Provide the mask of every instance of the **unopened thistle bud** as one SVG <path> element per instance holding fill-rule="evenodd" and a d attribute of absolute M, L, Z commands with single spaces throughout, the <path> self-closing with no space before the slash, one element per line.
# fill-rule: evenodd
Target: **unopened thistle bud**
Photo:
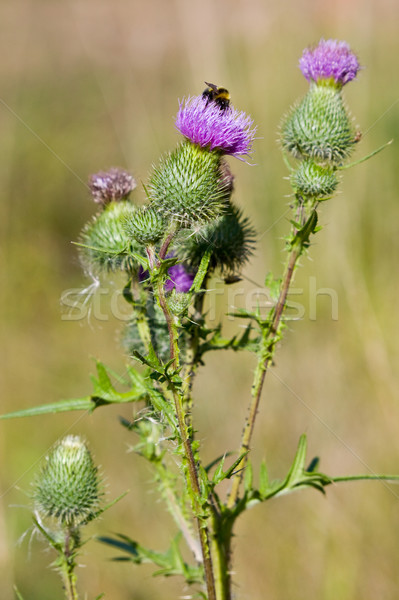
<path fill-rule="evenodd" d="M 130 273 L 138 267 L 132 256 L 133 251 L 139 253 L 142 249 L 138 243 L 129 236 L 125 228 L 125 222 L 133 217 L 137 210 L 128 200 L 110 203 L 85 226 L 80 236 L 80 254 L 82 263 L 85 269 L 90 272 L 113 271 L 121 270 Z"/>
<path fill-rule="evenodd" d="M 300 164 L 297 170 L 291 175 L 291 184 L 296 193 L 306 199 L 316 199 L 320 200 L 328 198 L 333 194 L 338 184 L 336 174 L 333 168 L 326 166 L 319 165 L 310 160 L 303 160 Z"/>
<path fill-rule="evenodd" d="M 355 132 L 341 95 L 336 88 L 327 86 L 319 86 L 313 84 L 302 101 L 292 112 L 284 124 L 282 130 L 282 143 L 284 148 L 297 158 L 310 158 L 319 162 L 329 162 L 333 164 L 340 164 L 348 157 L 356 142 Z"/>
<path fill-rule="evenodd" d="M 63 525 L 75 527 L 84 524 L 93 518 L 99 509 L 100 498 L 98 469 L 95 465 L 87 445 L 78 436 L 68 435 L 53 447 L 46 458 L 46 462 L 36 480 L 34 496 L 36 507 L 42 517 L 51 517 Z"/>
<path fill-rule="evenodd" d="M 197 234 L 189 236 L 184 245 L 184 257 L 192 268 L 197 269 L 205 252 L 211 248 L 212 252 L 208 269 L 212 271 L 218 269 L 227 275 L 238 274 L 253 252 L 256 234 L 247 217 L 243 216 L 241 210 L 230 201 L 222 217 L 199 230 Z"/>
<path fill-rule="evenodd" d="M 124 225 L 128 236 L 133 238 L 142 245 L 147 246 L 151 244 L 155 244 L 165 233 L 165 224 L 161 214 L 160 214 L 151 207 L 143 207 L 127 218 Z"/>
<path fill-rule="evenodd" d="M 89 181 L 89 187 L 94 201 L 105 206 L 111 202 L 127 199 L 131 191 L 136 188 L 136 183 L 132 175 L 122 169 L 114 167 L 106 171 L 99 172 L 90 176 Z"/>

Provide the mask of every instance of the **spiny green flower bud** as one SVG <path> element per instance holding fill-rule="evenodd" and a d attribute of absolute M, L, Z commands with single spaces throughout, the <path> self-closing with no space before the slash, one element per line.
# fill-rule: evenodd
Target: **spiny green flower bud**
<path fill-rule="evenodd" d="M 177 292 L 175 288 L 168 297 L 167 301 L 169 308 L 174 315 L 178 316 L 186 312 L 190 304 L 191 296 L 189 293 Z"/>
<path fill-rule="evenodd" d="M 193 269 L 197 269 L 205 252 L 211 247 L 212 253 L 208 269 L 212 271 L 218 268 L 222 273 L 237 274 L 253 252 L 255 240 L 255 230 L 250 224 L 249 219 L 243 216 L 241 210 L 230 201 L 223 216 L 214 222 L 208 224 L 185 241 L 184 248 L 184 257 Z"/>
<path fill-rule="evenodd" d="M 153 201 L 152 206 L 163 216 L 166 221 L 173 220 L 177 222 L 183 227 L 194 227 L 216 218 L 220 215 L 224 208 L 227 184 L 221 179 L 219 168 L 222 154 L 218 150 L 210 151 L 188 141 L 183 143 L 172 153 L 168 155 L 154 171 L 150 181 L 149 189 Z"/>
<path fill-rule="evenodd" d="M 334 192 L 337 186 L 338 182 L 334 169 L 330 167 L 324 167 L 310 160 L 303 160 L 296 171 L 291 176 L 291 184 L 295 191 L 304 198 L 324 199 L 330 197 Z"/>
<path fill-rule="evenodd" d="M 311 158 L 319 162 L 330 162 L 334 164 L 340 164 L 348 157 L 356 141 L 354 129 L 345 107 L 340 91 L 333 87 L 312 85 L 302 101 L 290 114 L 283 125 L 281 138 L 283 147 L 297 158 Z"/>
<path fill-rule="evenodd" d="M 110 203 L 85 226 L 80 236 L 80 253 L 82 262 L 85 269 L 90 272 L 113 271 L 121 270 L 130 273 L 138 267 L 132 256 L 132 252 L 140 253 L 141 249 L 138 243 L 129 236 L 124 225 L 127 219 L 132 218 L 137 209 L 129 201 L 119 201 Z"/>
<path fill-rule="evenodd" d="M 98 510 L 100 498 L 98 470 L 94 463 L 88 447 L 79 436 L 68 435 L 54 446 L 46 458 L 46 462 L 37 478 L 35 487 L 34 498 L 37 509 L 42 516 L 56 519 L 61 525 L 78 526 L 93 518 Z"/>
<path fill-rule="evenodd" d="M 163 235 L 165 231 L 165 224 L 161 214 L 157 212 L 151 207 L 143 207 L 127 218 L 125 222 L 125 229 L 128 236 L 133 238 L 141 244 L 145 246 L 156 243 Z"/>

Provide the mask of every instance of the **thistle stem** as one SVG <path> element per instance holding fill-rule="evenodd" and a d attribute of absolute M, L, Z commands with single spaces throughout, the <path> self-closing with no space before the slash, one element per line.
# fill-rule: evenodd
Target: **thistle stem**
<path fill-rule="evenodd" d="M 303 251 L 304 247 L 303 243 L 292 244 L 284 274 L 281 284 L 279 296 L 270 325 L 262 329 L 262 339 L 258 356 L 258 361 L 256 366 L 247 419 L 243 430 L 239 455 L 245 454 L 242 460 L 237 467 L 238 472 L 233 481 L 230 493 L 227 502 L 227 508 L 232 509 L 237 501 L 247 459 L 247 454 L 250 448 L 254 427 L 264 383 L 267 371 L 273 359 L 276 345 L 279 338 L 279 331 L 284 309 L 285 309 L 290 285 L 292 281 L 297 262 Z M 305 211 L 301 210 L 301 226 L 306 222 L 306 216 Z M 294 227 L 292 234 L 293 241 L 298 229 Z"/>
<path fill-rule="evenodd" d="M 72 536 L 69 527 L 65 533 L 65 542 L 63 555 L 62 576 L 64 583 L 65 595 L 67 600 L 78 600 L 78 594 L 76 584 L 76 576 L 74 572 L 75 564 L 73 553 L 71 549 L 71 540 Z"/>
<path fill-rule="evenodd" d="M 169 388 L 172 392 L 181 438 L 184 450 L 184 456 L 187 463 L 189 484 L 191 489 L 191 493 L 193 509 L 197 523 L 203 561 L 208 600 L 216 600 L 215 582 L 214 577 L 212 559 L 210 551 L 210 536 L 207 524 L 203 517 L 198 516 L 204 511 L 200 501 L 201 493 L 197 470 L 188 429 L 185 419 L 185 414 L 182 397 L 170 381 Z M 178 335 L 175 319 L 171 313 L 167 304 L 163 283 L 162 280 L 158 286 L 158 292 L 159 300 L 168 328 L 170 344 L 170 358 L 173 360 L 172 367 L 177 370 L 179 366 L 179 358 Z M 167 247 L 164 252 L 166 255 Z"/>

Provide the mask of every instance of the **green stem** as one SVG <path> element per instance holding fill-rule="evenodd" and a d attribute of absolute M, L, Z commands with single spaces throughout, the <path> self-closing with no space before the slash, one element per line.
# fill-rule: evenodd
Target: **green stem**
<path fill-rule="evenodd" d="M 137 311 L 136 321 L 139 334 L 145 348 L 148 352 L 151 345 L 151 334 L 148 322 L 148 318 L 146 308 L 147 293 L 141 285 L 140 290 L 140 307 Z"/>
<path fill-rule="evenodd" d="M 158 476 L 161 482 L 169 510 L 176 523 L 183 535 L 189 548 L 195 557 L 196 561 L 201 562 L 202 558 L 201 549 L 197 539 L 193 535 L 191 526 L 187 521 L 181 509 L 176 497 L 176 493 L 169 481 L 169 475 L 166 466 L 162 463 L 157 465 Z"/>
<path fill-rule="evenodd" d="M 267 370 L 273 358 L 276 344 L 278 340 L 278 333 L 281 320 L 286 303 L 289 289 L 293 276 L 296 264 L 301 252 L 300 248 L 294 247 L 290 253 L 287 265 L 281 286 L 278 301 L 275 308 L 273 319 L 269 328 L 263 330 L 261 346 L 255 371 L 247 419 L 243 430 L 239 455 L 249 452 L 251 442 L 263 387 Z M 233 481 L 231 491 L 227 503 L 227 508 L 233 508 L 237 501 L 247 459 L 247 453 L 236 468 L 238 472 Z"/>
<path fill-rule="evenodd" d="M 290 251 L 281 284 L 278 300 L 273 312 L 273 318 L 265 323 L 262 329 L 262 336 L 251 394 L 251 400 L 249 405 L 248 414 L 243 431 L 239 455 L 246 454 L 237 467 L 237 474 L 233 480 L 231 489 L 227 503 L 227 508 L 232 509 L 237 501 L 247 459 L 247 454 L 250 448 L 253 433 L 266 374 L 274 356 L 276 345 L 280 337 L 282 316 L 287 302 L 287 298 L 297 262 L 308 242 L 308 238 L 296 237 L 299 229 L 294 226 L 291 233 Z M 305 226 L 310 215 L 317 205 L 317 201 L 306 208 L 301 199 L 297 197 L 297 220 L 300 224 L 300 229 Z"/>
<path fill-rule="evenodd" d="M 184 406 L 186 414 L 186 421 L 188 425 L 191 436 L 193 439 L 192 414 L 192 392 L 193 380 L 196 374 L 198 367 L 198 353 L 201 327 L 204 325 L 203 308 L 207 284 L 207 273 L 204 274 L 201 285 L 202 289 L 196 294 L 194 302 L 194 312 L 192 316 L 192 320 L 195 324 L 188 342 L 188 348 L 186 352 L 186 361 L 183 367 L 181 376 L 183 381 L 182 392 L 184 400 Z M 203 258 L 206 258 L 206 269 L 209 263 L 210 255 Z"/>
<path fill-rule="evenodd" d="M 216 511 L 213 511 L 212 520 L 213 537 L 212 538 L 212 553 L 215 577 L 216 596 L 217 600 L 231 600 L 231 582 L 230 565 L 231 527 L 226 529 L 226 525 L 224 525 L 223 538 L 221 536 L 221 528 Z"/>
<path fill-rule="evenodd" d="M 194 513 L 197 521 L 198 530 L 201 546 L 208 600 L 216 600 L 216 595 L 212 561 L 210 550 L 210 536 L 206 520 L 204 520 L 203 511 L 201 504 L 201 493 L 198 476 L 196 463 L 194 457 L 188 427 L 185 418 L 185 414 L 182 397 L 170 381 L 170 389 L 172 393 L 183 447 L 185 460 L 188 468 L 188 477 Z M 158 295 L 160 304 L 168 327 L 170 344 L 170 358 L 173 360 L 172 365 L 174 369 L 179 369 L 179 357 L 178 334 L 175 318 L 170 311 L 167 302 L 162 279 L 158 285 Z"/>
<path fill-rule="evenodd" d="M 77 579 L 74 571 L 75 567 L 74 552 L 71 546 L 71 540 L 73 537 L 69 528 L 65 531 L 65 542 L 63 554 L 63 563 L 61 569 L 64 583 L 65 595 L 67 600 L 78 600 L 78 594 L 76 584 Z"/>

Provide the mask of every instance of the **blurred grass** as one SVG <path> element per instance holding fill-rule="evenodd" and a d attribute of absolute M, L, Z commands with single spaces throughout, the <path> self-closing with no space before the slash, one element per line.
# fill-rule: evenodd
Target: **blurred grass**
<path fill-rule="evenodd" d="M 94 369 L 93 356 L 120 370 L 123 362 L 113 320 L 64 321 L 59 300 L 63 290 L 90 285 L 81 272 L 72 241 L 94 210 L 85 187 L 88 174 L 113 165 L 124 166 L 144 182 L 150 165 L 178 139 L 172 123 L 179 97 L 202 92 L 204 79 L 229 87 L 236 106 L 251 113 L 259 128 L 252 167 L 231 160 L 236 177 L 236 199 L 258 227 L 259 243 L 255 258 L 246 271 L 245 291 L 252 291 L 251 280 L 262 284 L 266 271 L 279 272 L 284 257 L 282 252 L 289 188 L 276 141 L 281 116 L 307 88 L 296 65 L 303 47 L 323 37 L 345 38 L 358 53 L 365 68 L 344 93 L 357 123 L 365 134 L 356 156 L 364 155 L 398 134 L 399 118 L 397 3 L 392 0 L 319 3 L 308 0 L 267 3 L 260 0 L 113 2 L 22 0 L 0 4 L 0 103 L 0 234 L 2 366 L 1 386 L 2 412 L 68 397 L 78 397 L 89 392 L 88 371 Z M 323 470 L 332 475 L 362 472 L 398 472 L 398 293 L 399 151 L 397 142 L 373 159 L 345 173 L 340 195 L 322 208 L 323 229 L 298 273 L 294 286 L 304 292 L 291 298 L 305 305 L 304 319 L 291 323 L 273 371 L 269 373 L 252 452 L 253 461 L 267 457 L 272 477 L 285 474 L 301 432 L 308 433 L 310 455 L 321 454 Z M 396 599 L 399 585 L 397 528 L 399 519 L 398 487 L 362 482 L 329 488 L 327 500 L 309 491 L 258 507 L 244 516 L 237 526 L 235 572 L 237 598 L 346 599 Z M 68 431 L 85 434 L 107 477 L 111 498 L 130 488 L 130 495 L 103 517 L 101 534 L 120 530 L 155 548 L 165 548 L 172 525 L 151 487 L 148 467 L 126 450 L 131 438 L 117 423 L 121 408 L 86 415 L 70 414 L 1 423 L 0 452 L 1 489 L 0 526 L 1 600 L 13 599 L 12 585 L 15 581 L 27 600 L 52 600 L 63 597 L 57 578 L 47 567 L 51 559 L 36 539 L 30 540 L 29 490 L 37 462 L 56 439 Z M 196 417 L 206 459 L 237 445 L 246 411 L 253 364 L 252 358 L 229 354 L 210 357 L 196 384 Z M 92 542 L 82 560 L 80 587 L 93 597 L 104 590 L 109 598 L 144 600 L 179 597 L 181 582 L 152 580 L 150 568 L 109 563 L 112 552 Z M 309 280 L 314 276 L 317 288 L 332 288 L 338 295 L 338 320 L 331 320 L 331 303 L 327 296 L 318 296 L 316 319 L 309 319 Z M 224 313 L 232 301 L 233 285 L 215 307 L 216 314 Z"/>

